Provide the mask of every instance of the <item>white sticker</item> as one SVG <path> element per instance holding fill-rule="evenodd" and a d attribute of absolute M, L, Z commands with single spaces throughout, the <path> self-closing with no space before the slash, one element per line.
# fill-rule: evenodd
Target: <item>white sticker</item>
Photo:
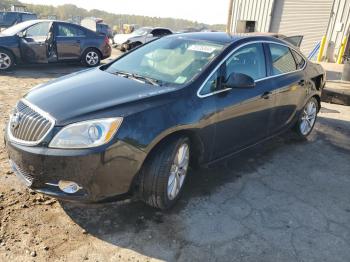
<path fill-rule="evenodd" d="M 187 77 L 181 76 L 179 76 L 175 81 L 175 83 L 180 84 L 184 83 L 187 79 Z"/>
<path fill-rule="evenodd" d="M 196 51 L 201 52 L 210 53 L 214 52 L 217 48 L 217 47 L 201 45 L 190 45 L 188 48 L 188 50 Z"/>

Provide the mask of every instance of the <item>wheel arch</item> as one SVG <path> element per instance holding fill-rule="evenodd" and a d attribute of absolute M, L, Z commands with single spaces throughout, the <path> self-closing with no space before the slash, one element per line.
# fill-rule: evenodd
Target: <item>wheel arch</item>
<path fill-rule="evenodd" d="M 321 97 L 317 94 L 316 94 L 311 97 L 313 97 L 317 100 L 318 104 L 318 112 L 321 108 Z"/>
<path fill-rule="evenodd" d="M 205 153 L 205 148 L 201 138 L 199 136 L 194 130 L 188 129 L 183 129 L 181 130 L 177 130 L 168 134 L 161 136 L 161 138 L 156 139 L 156 142 L 152 143 L 150 147 L 149 147 L 147 151 L 147 155 L 140 166 L 140 170 L 148 159 L 152 156 L 157 149 L 171 140 L 179 138 L 183 136 L 189 138 L 190 142 L 190 165 L 195 168 L 198 168 L 203 161 L 204 151 Z M 139 186 L 139 173 L 133 179 L 131 184 L 130 191 L 134 191 L 135 187 Z"/>

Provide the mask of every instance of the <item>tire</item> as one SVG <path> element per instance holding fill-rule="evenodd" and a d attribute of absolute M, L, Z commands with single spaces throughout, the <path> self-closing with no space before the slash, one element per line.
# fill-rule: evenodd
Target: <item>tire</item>
<path fill-rule="evenodd" d="M 149 205 L 162 210 L 166 210 L 173 206 L 181 195 L 187 175 L 190 157 L 190 142 L 188 138 L 184 137 L 174 138 L 162 144 L 154 150 L 144 164 L 140 172 L 139 192 L 142 200 Z M 180 165 L 177 165 L 175 159 L 177 157 L 181 158 L 179 162 L 184 164 L 181 169 Z"/>
<path fill-rule="evenodd" d="M 9 51 L 0 48 L 0 71 L 7 71 L 12 69 L 15 63 L 15 59 L 12 53 Z"/>
<path fill-rule="evenodd" d="M 82 57 L 82 63 L 88 67 L 95 67 L 99 65 L 101 61 L 101 55 L 99 51 L 97 49 L 93 48 L 88 48 L 84 53 Z"/>
<path fill-rule="evenodd" d="M 303 108 L 295 125 L 293 129 L 295 131 L 299 138 L 304 139 L 306 139 L 308 135 L 312 132 L 314 126 L 317 118 L 317 114 L 319 111 L 319 104 L 316 98 L 312 96 L 312 99 L 311 97 Z"/>

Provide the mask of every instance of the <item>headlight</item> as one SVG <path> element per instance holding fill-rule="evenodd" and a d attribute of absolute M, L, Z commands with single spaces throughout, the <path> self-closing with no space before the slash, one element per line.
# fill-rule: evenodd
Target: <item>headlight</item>
<path fill-rule="evenodd" d="M 49 145 L 49 147 L 54 148 L 70 148 L 74 149 L 83 148 L 87 148 L 96 147 L 108 143 L 112 138 L 119 128 L 122 122 L 123 118 L 110 118 L 106 119 L 100 119 L 81 122 L 75 123 L 67 126 L 62 129 L 53 139 Z"/>

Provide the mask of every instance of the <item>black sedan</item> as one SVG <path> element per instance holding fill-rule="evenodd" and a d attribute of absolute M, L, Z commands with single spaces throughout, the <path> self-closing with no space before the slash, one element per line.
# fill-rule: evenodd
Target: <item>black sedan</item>
<path fill-rule="evenodd" d="M 49 20 L 32 20 L 18 24 L 7 29 L 0 34 L 0 71 L 11 69 L 15 64 L 32 63 L 46 63 L 69 62 L 75 62 L 80 61 L 90 67 L 99 65 L 101 60 L 107 58 L 111 55 L 111 47 L 107 37 L 75 24 L 65 22 Z"/>
<path fill-rule="evenodd" d="M 320 106 L 320 99 L 325 77 L 323 68 L 309 61 L 295 48 L 277 38 L 256 36 L 233 36 L 222 33 L 189 33 L 169 36 L 151 42 L 122 56 L 109 64 L 70 75 L 34 88 L 17 103 L 6 129 L 5 141 L 11 164 L 18 177 L 28 186 L 37 191 L 59 198 L 73 201 L 94 202 L 110 201 L 122 196 L 136 195 L 150 205 L 162 209 L 170 208 L 180 196 L 190 166 L 206 165 L 230 156 L 260 142 L 292 128 L 301 139 L 305 139 L 313 129 Z"/>

